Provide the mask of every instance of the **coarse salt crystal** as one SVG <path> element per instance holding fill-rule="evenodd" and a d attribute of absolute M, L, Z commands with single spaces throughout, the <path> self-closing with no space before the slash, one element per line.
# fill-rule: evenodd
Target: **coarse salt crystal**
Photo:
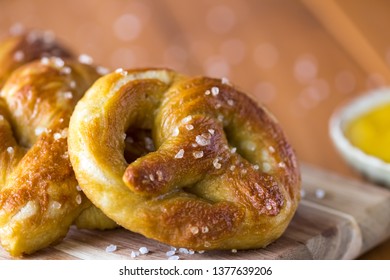
<path fill-rule="evenodd" d="M 7 151 L 9 154 L 13 154 L 14 152 L 14 148 L 13 147 L 9 147 L 8 146 Z"/>
<path fill-rule="evenodd" d="M 139 256 L 139 252 L 132 251 L 130 255 L 132 257 L 130 258 L 135 258 Z"/>
<path fill-rule="evenodd" d="M 244 144 L 245 148 L 249 150 L 250 151 L 255 151 L 256 149 L 256 144 L 254 142 L 250 141 L 248 141 L 244 142 Z"/>
<path fill-rule="evenodd" d="M 183 118 L 181 122 L 184 124 L 185 124 L 189 123 L 192 119 L 192 116 L 190 115 L 188 116 L 184 118 Z"/>
<path fill-rule="evenodd" d="M 190 228 L 191 233 L 195 235 L 196 234 L 198 234 L 199 230 L 199 228 L 195 226 L 194 226 Z"/>
<path fill-rule="evenodd" d="M 81 187 L 78 185 L 76 187 L 77 192 L 78 191 L 82 191 Z"/>
<path fill-rule="evenodd" d="M 73 79 L 72 81 L 70 81 L 69 85 L 72 89 L 76 88 L 76 83 Z"/>
<path fill-rule="evenodd" d="M 23 52 L 24 51 L 19 50 L 15 52 L 13 56 L 14 60 L 17 61 L 21 61 L 23 60 L 25 56 Z"/>
<path fill-rule="evenodd" d="M 235 165 L 231 165 L 230 168 L 231 171 L 234 171 L 236 167 Z"/>
<path fill-rule="evenodd" d="M 63 95 L 65 99 L 72 99 L 73 97 L 73 93 L 70 91 L 66 91 L 68 92 L 64 92 Z"/>
<path fill-rule="evenodd" d="M 208 132 L 212 135 L 214 135 L 215 131 L 214 129 L 208 129 Z"/>
<path fill-rule="evenodd" d="M 105 75 L 109 73 L 109 69 L 105 67 L 101 66 L 97 66 L 96 69 L 97 73 L 101 75 Z"/>
<path fill-rule="evenodd" d="M 324 198 L 326 194 L 324 190 L 322 189 L 316 189 L 315 194 L 316 198 L 321 199 L 323 199 Z"/>
<path fill-rule="evenodd" d="M 179 253 L 188 254 L 189 254 L 189 250 L 185 248 L 179 248 L 178 252 L 179 250 Z"/>
<path fill-rule="evenodd" d="M 203 226 L 205 227 L 202 227 L 201 231 L 203 232 L 201 233 L 205 233 L 209 232 L 209 228 L 207 226 Z"/>
<path fill-rule="evenodd" d="M 193 154 L 194 158 L 199 159 L 197 158 L 202 158 L 204 154 L 203 151 L 195 151 L 197 152 L 193 152 Z"/>
<path fill-rule="evenodd" d="M 55 139 L 53 140 L 58 140 L 62 138 L 61 134 L 59 133 L 54 133 L 53 137 Z"/>
<path fill-rule="evenodd" d="M 219 88 L 217 87 L 212 87 L 211 90 L 211 92 L 213 96 L 217 96 L 219 93 Z"/>
<path fill-rule="evenodd" d="M 232 249 L 231 252 L 233 253 L 237 253 L 237 249 Z"/>
<path fill-rule="evenodd" d="M 186 129 L 190 131 L 191 130 L 195 127 L 194 126 L 190 124 L 187 124 L 186 127 Z"/>
<path fill-rule="evenodd" d="M 52 206 L 54 209 L 60 209 L 62 205 L 60 205 L 62 204 L 57 201 L 53 201 Z"/>
<path fill-rule="evenodd" d="M 230 106 L 234 106 L 234 101 L 232 99 L 228 99 L 230 100 L 227 100 L 228 105 Z"/>
<path fill-rule="evenodd" d="M 220 169 L 221 167 L 221 163 L 220 165 L 219 160 L 217 157 L 215 160 L 214 158 L 213 164 L 216 169 Z"/>
<path fill-rule="evenodd" d="M 267 173 L 267 172 L 271 171 L 271 165 L 269 163 L 265 162 L 263 164 L 262 171 Z"/>
<path fill-rule="evenodd" d="M 153 174 L 149 174 L 149 177 L 150 181 L 154 181 L 154 175 Z"/>
<path fill-rule="evenodd" d="M 80 205 L 82 201 L 82 199 L 81 195 L 77 195 L 76 198 L 76 203 Z"/>
<path fill-rule="evenodd" d="M 167 259 L 170 260 L 178 260 L 181 258 L 179 256 L 175 255 L 171 256 Z"/>
<path fill-rule="evenodd" d="M 184 150 L 182 149 L 180 149 L 177 154 L 176 154 L 174 158 L 178 159 L 183 158 L 184 154 Z"/>
<path fill-rule="evenodd" d="M 206 90 L 205 93 L 205 95 L 210 95 L 211 94 L 210 90 Z"/>
<path fill-rule="evenodd" d="M 147 247 L 141 247 L 140 249 L 139 247 L 139 251 L 141 254 L 145 254 L 149 253 L 149 251 Z"/>
<path fill-rule="evenodd" d="M 273 146 L 269 146 L 269 148 L 268 148 L 271 153 L 274 153 L 275 152 L 275 148 Z"/>
<path fill-rule="evenodd" d="M 172 136 L 176 137 L 177 136 L 178 136 L 180 132 L 178 127 L 175 127 L 172 133 Z"/>
<path fill-rule="evenodd" d="M 167 258 L 168 257 L 172 256 L 176 254 L 176 250 L 171 250 L 167 252 L 166 253 Z"/>
<path fill-rule="evenodd" d="M 35 131 L 35 135 L 38 136 L 42 134 L 42 133 L 46 131 L 46 128 L 42 127 L 36 127 L 34 133 Z"/>
<path fill-rule="evenodd" d="M 278 166 L 281 168 L 285 168 L 286 166 L 287 165 L 283 162 L 279 162 L 281 163 L 278 163 Z"/>
<path fill-rule="evenodd" d="M 93 62 L 93 61 L 92 57 L 86 54 L 82 54 L 78 57 L 78 61 L 81 63 L 86 64 L 92 64 Z"/>
<path fill-rule="evenodd" d="M 210 144 L 210 139 L 206 139 L 209 138 L 202 134 L 203 135 L 197 135 L 195 139 L 196 143 L 201 146 L 206 146 Z"/>
<path fill-rule="evenodd" d="M 157 179 L 158 181 L 162 181 L 163 179 L 163 175 L 162 171 L 158 170 L 156 171 Z"/>
<path fill-rule="evenodd" d="M 58 68 L 62 68 L 63 67 L 65 63 L 64 60 L 59 57 L 53 57 L 51 60 L 54 66 Z"/>
<path fill-rule="evenodd" d="M 232 154 L 236 153 L 237 149 L 238 148 L 234 147 L 233 148 L 232 147 L 230 151 Z"/>
<path fill-rule="evenodd" d="M 108 253 L 111 253 L 117 250 L 117 246 L 112 244 L 110 244 L 110 245 L 106 247 L 105 251 Z"/>
<path fill-rule="evenodd" d="M 125 76 L 129 73 L 122 68 L 119 68 L 115 70 L 115 73 L 119 73 L 124 76 Z"/>
<path fill-rule="evenodd" d="M 255 164 L 254 166 L 253 164 L 253 169 L 255 170 L 259 170 L 259 165 Z"/>
<path fill-rule="evenodd" d="M 221 79 L 221 83 L 224 84 L 229 84 L 230 83 L 228 79 L 229 78 L 223 77 Z"/>
<path fill-rule="evenodd" d="M 145 137 L 144 140 L 145 145 L 146 149 L 150 151 L 154 151 L 155 149 L 153 139 L 149 137 Z"/>
<path fill-rule="evenodd" d="M 48 65 L 49 63 L 49 58 L 47 57 L 43 57 L 40 59 L 40 63 L 44 65 Z"/>
<path fill-rule="evenodd" d="M 66 67 L 61 68 L 60 73 L 63 74 L 68 75 L 70 74 L 72 70 L 69 66 L 64 66 Z"/>

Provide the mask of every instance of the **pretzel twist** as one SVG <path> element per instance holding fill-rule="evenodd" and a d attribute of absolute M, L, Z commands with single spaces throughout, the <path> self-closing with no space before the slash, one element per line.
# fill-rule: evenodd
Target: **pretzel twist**
<path fill-rule="evenodd" d="M 277 238 L 284 232 L 296 209 L 299 201 L 300 177 L 296 158 L 279 125 L 271 114 L 224 81 L 203 77 L 190 78 L 169 70 L 159 69 L 141 69 L 113 73 L 98 79 L 78 103 L 70 120 L 68 141 L 70 158 L 81 187 L 89 199 L 108 216 L 125 228 L 171 245 L 199 250 L 220 249 L 240 249 L 264 247 Z M 143 140 L 146 144 L 143 153 L 131 153 Z M 149 131 L 153 140 L 147 135 Z"/>
<path fill-rule="evenodd" d="M 94 67 L 79 63 L 74 60 L 64 60 L 58 57 L 52 57 L 29 63 L 13 70 L 16 66 L 11 63 L 1 68 L 4 76 L 13 71 L 1 91 L 0 98 L 0 240 L 3 247 L 13 256 L 19 256 L 25 253 L 31 253 L 57 242 L 65 236 L 71 224 L 75 222 L 81 227 L 98 228 L 114 227 L 114 223 L 97 210 L 77 187 L 77 182 L 68 157 L 67 144 L 68 123 L 75 104 L 85 91 L 99 76 Z M 46 43 L 33 49 L 23 48 L 25 62 L 38 56 L 39 49 L 43 55 L 49 47 Z M 26 35 L 10 41 L 26 42 Z M 9 52 L 1 52 L 9 56 L 21 49 L 17 48 Z M 0 56 L 0 61 L 7 61 L 7 58 Z M 57 51 L 54 53 L 69 53 L 66 51 Z M 37 38 L 35 42 L 43 42 Z"/>

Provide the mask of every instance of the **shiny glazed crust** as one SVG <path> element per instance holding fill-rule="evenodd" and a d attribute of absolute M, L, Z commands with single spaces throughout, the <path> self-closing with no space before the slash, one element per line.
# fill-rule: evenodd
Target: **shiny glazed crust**
<path fill-rule="evenodd" d="M 68 157 L 67 144 L 68 125 L 70 116 L 76 103 L 88 88 L 99 76 L 94 67 L 58 57 L 46 58 L 20 66 L 20 63 L 52 52 L 69 56 L 69 52 L 52 46 L 58 46 L 52 41 L 48 42 L 39 37 L 32 40 L 27 34 L 9 39 L 0 45 L 0 61 L 6 63 L 0 66 L 0 83 L 6 76 L 10 76 L 1 90 L 0 99 L 0 243 L 13 257 L 31 253 L 57 242 L 65 236 L 71 224 L 76 223 L 79 227 L 94 228 L 111 228 L 117 225 L 95 208 L 77 187 L 77 182 Z M 17 51 L 23 51 L 23 61 L 12 62 Z M 29 39 L 31 43 L 30 48 L 24 47 Z M 10 52 L 9 44 L 15 45 Z"/>
<path fill-rule="evenodd" d="M 282 235 L 295 213 L 299 201 L 300 175 L 296 158 L 275 118 L 265 109 L 237 90 L 226 81 L 202 77 L 187 77 L 166 69 L 142 69 L 115 72 L 98 79 L 78 103 L 70 120 L 68 141 L 70 158 L 79 184 L 89 199 L 108 216 L 122 226 L 130 230 L 171 245 L 199 250 L 222 249 L 243 249 L 264 247 Z M 135 147 L 143 142 L 145 150 L 137 155 Z"/>

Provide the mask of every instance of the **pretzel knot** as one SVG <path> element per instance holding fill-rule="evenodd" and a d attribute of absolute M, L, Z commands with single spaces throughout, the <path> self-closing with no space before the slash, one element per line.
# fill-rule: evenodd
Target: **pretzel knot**
<path fill-rule="evenodd" d="M 77 187 L 78 183 L 70 163 L 67 148 L 68 122 L 75 105 L 85 91 L 99 76 L 94 67 L 58 57 L 45 58 L 20 67 L 12 73 L 2 89 L 0 96 L 0 239 L 3 246 L 11 255 L 18 256 L 24 253 L 31 253 L 57 242 L 66 235 L 70 225 L 75 222 L 81 227 L 103 228 L 112 227 L 114 223 L 97 210 Z M 26 48 L 24 58 L 34 59 L 36 55 L 32 56 Z M 5 59 L 0 56 L 0 61 Z M 11 64 L 10 69 L 15 67 Z"/>
<path fill-rule="evenodd" d="M 223 80 L 202 77 L 190 78 L 165 69 L 144 69 L 140 70 L 118 71 L 101 78 L 91 87 L 77 105 L 70 122 L 68 139 L 70 158 L 80 185 L 88 198 L 108 216 L 127 229 L 171 245 L 201 250 L 216 249 L 240 249 L 264 247 L 282 234 L 296 210 L 299 198 L 300 176 L 295 156 L 276 120 L 263 108 L 256 105 L 252 100 Z M 137 146 L 143 146 L 141 153 Z"/>

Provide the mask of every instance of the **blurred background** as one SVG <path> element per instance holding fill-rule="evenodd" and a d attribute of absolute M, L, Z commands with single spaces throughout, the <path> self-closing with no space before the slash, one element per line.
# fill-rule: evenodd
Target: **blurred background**
<path fill-rule="evenodd" d="M 240 89 L 268 107 L 279 120 L 300 160 L 351 177 L 361 178 L 350 169 L 336 152 L 328 135 L 328 121 L 335 109 L 351 99 L 372 89 L 387 86 L 390 81 L 390 35 L 388 37 L 390 5 L 386 0 L 367 1 L 363 0 L 290 1 L 286 0 L 218 0 L 211 1 L 145 0 L 71 0 L 63 1 L 41 0 L 0 0 L 0 40 L 12 33 L 16 34 L 25 29 L 36 28 L 48 30 L 77 53 L 90 55 L 96 63 L 113 70 L 117 68 L 156 67 L 167 67 L 191 75 L 204 75 L 216 77 L 226 77 Z M 389 258 L 390 245 L 386 244 L 365 258 Z"/>

